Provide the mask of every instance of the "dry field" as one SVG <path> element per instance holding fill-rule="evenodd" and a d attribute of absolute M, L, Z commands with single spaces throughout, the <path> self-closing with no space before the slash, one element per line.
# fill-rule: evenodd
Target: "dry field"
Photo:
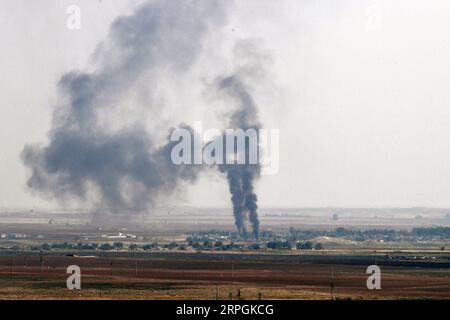
<path fill-rule="evenodd" d="M 366 288 L 366 265 L 340 265 L 305 262 L 302 263 L 250 260 L 205 259 L 195 256 L 189 257 L 148 257 L 142 258 L 45 256 L 42 265 L 38 256 L 0 256 L 0 299 L 215 299 L 217 294 L 220 299 L 229 299 L 229 295 L 236 299 L 237 289 L 241 290 L 241 299 L 257 299 L 260 292 L 262 299 L 331 299 L 331 283 L 334 282 L 334 296 L 339 299 L 450 299 L 450 269 L 414 267 L 382 267 L 382 290 L 372 291 Z M 66 268 L 70 265 L 77 265 L 81 267 L 82 275 L 82 290 L 72 292 L 66 288 Z"/>

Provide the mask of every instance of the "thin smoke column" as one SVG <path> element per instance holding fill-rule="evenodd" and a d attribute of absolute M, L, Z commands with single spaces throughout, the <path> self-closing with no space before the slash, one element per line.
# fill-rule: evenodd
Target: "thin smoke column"
<path fill-rule="evenodd" d="M 114 130 L 108 117 L 112 108 L 139 86 L 143 87 L 142 79 L 145 75 L 145 91 L 157 87 L 159 73 L 179 75 L 188 71 L 200 54 L 204 37 L 211 28 L 217 28 L 225 22 L 226 14 L 225 2 L 218 0 L 158 0 L 144 2 L 133 14 L 117 18 L 111 26 L 108 37 L 95 53 L 96 63 L 92 71 L 73 71 L 62 76 L 59 83 L 61 97 L 55 109 L 47 145 L 26 145 L 22 153 L 22 160 L 32 173 L 27 183 L 29 188 L 42 196 L 62 202 L 69 200 L 84 204 L 90 201 L 94 207 L 111 211 L 141 211 L 152 205 L 159 194 L 173 192 L 181 180 L 194 181 L 200 169 L 196 166 L 174 166 L 170 157 L 171 143 L 162 146 L 156 145 L 154 139 L 145 128 L 145 124 L 137 122 L 132 126 Z M 148 108 L 158 115 L 155 104 L 150 101 Z"/>
<path fill-rule="evenodd" d="M 257 239 L 259 236 L 259 221 L 257 211 L 257 197 L 254 191 L 254 180 L 260 176 L 261 169 L 259 162 L 255 164 L 248 163 L 249 157 L 249 147 L 250 141 L 246 141 L 245 150 L 246 164 L 224 164 L 219 166 L 220 171 L 226 173 L 233 207 L 233 212 L 237 229 L 245 237 L 247 237 L 247 230 L 245 224 L 248 215 L 248 219 L 252 225 L 253 231 L 253 236 Z M 245 131 L 248 129 L 255 129 L 257 133 L 261 126 L 258 119 L 258 110 L 255 102 L 239 75 L 235 75 L 222 79 L 219 83 L 219 89 L 231 97 L 238 107 L 232 112 L 229 129 L 242 129 Z M 256 144 L 259 141 L 251 141 Z"/>

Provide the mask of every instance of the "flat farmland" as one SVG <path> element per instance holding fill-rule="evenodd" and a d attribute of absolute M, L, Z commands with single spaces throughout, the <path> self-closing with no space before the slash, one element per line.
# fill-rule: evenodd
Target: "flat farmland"
<path fill-rule="evenodd" d="M 369 264 L 351 257 L 341 257 L 337 262 L 327 263 L 326 257 L 321 257 L 316 263 L 314 257 L 304 260 L 274 255 L 262 260 L 259 256 L 233 254 L 224 255 L 212 254 L 166 255 L 126 256 L 121 255 L 72 257 L 61 255 L 49 255 L 42 258 L 36 255 L 21 254 L 0 256 L 0 299 L 217 299 L 237 299 L 256 300 L 260 295 L 262 299 L 331 299 L 332 294 L 336 299 L 450 299 L 450 268 L 446 265 L 413 265 L 405 264 L 397 266 L 380 264 L 382 271 L 382 290 L 368 290 L 366 286 L 367 275 L 365 270 Z M 66 287 L 66 268 L 70 265 L 77 265 L 81 268 L 82 278 L 82 290 L 69 291 Z"/>

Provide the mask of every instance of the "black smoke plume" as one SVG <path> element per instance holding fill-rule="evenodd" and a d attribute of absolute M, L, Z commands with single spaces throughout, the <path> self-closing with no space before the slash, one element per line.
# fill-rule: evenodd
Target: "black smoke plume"
<path fill-rule="evenodd" d="M 245 164 L 224 164 L 219 166 L 220 171 L 226 173 L 230 191 L 236 227 L 243 237 L 247 237 L 247 230 L 244 222 L 248 219 L 252 225 L 253 236 L 257 239 L 259 236 L 259 221 L 257 211 L 257 197 L 254 191 L 254 180 L 260 176 L 260 164 L 252 164 L 248 162 L 250 149 L 248 144 L 259 142 L 247 140 L 245 146 Z M 258 110 L 255 101 L 247 89 L 244 83 L 238 75 L 234 75 L 223 79 L 219 82 L 219 89 L 231 97 L 238 107 L 233 111 L 228 129 L 241 129 L 245 131 L 249 129 L 255 129 L 257 133 L 261 127 L 258 118 Z"/>
<path fill-rule="evenodd" d="M 143 121 L 138 121 L 131 126 L 113 129 L 110 116 L 116 107 L 138 87 L 150 91 L 158 85 L 160 73 L 178 75 L 186 73 L 200 55 L 204 38 L 210 28 L 219 27 L 224 23 L 229 1 L 211 0 L 156 0 L 144 2 L 133 14 L 116 19 L 111 26 L 108 37 L 95 53 L 95 65 L 88 71 L 72 71 L 62 76 L 59 82 L 60 99 L 55 109 L 49 134 L 49 143 L 45 145 L 26 145 L 22 153 L 22 160 L 32 173 L 27 183 L 29 188 L 42 196 L 62 202 L 71 201 L 94 205 L 98 212 L 141 212 L 153 205 L 159 195 L 173 192 L 181 181 L 195 181 L 199 172 L 205 167 L 195 165 L 177 166 L 171 162 L 171 153 L 174 143 L 157 144 L 154 137 L 146 130 Z M 257 197 L 254 191 L 254 180 L 260 176 L 260 165 L 219 165 L 220 171 L 226 173 L 232 198 L 234 216 L 238 230 L 245 236 L 247 232 L 245 224 L 246 220 L 251 222 L 254 236 L 258 238 L 259 226 L 257 211 Z M 219 88 L 229 96 L 237 107 L 232 113 L 228 128 L 260 129 L 256 105 L 240 76 L 237 74 L 220 80 Z M 157 115 L 157 104 L 150 100 L 147 108 Z"/>
<path fill-rule="evenodd" d="M 118 103 L 134 89 L 145 74 L 149 80 L 145 84 L 149 91 L 158 84 L 158 72 L 178 74 L 185 72 L 196 60 L 202 48 L 202 41 L 209 28 L 221 25 L 225 17 L 225 2 L 218 0 L 157 0 L 144 2 L 133 14 L 116 19 L 112 25 L 108 37 L 96 53 L 97 62 L 92 71 L 75 71 L 65 74 L 59 82 L 61 98 L 55 109 L 48 145 L 27 145 L 22 152 L 23 163 L 32 171 L 28 183 L 29 188 L 48 198 L 62 201 L 73 200 L 85 203 L 95 194 L 94 205 L 98 208 L 114 211 L 141 211 L 151 205 L 159 194 L 173 191 L 181 180 L 194 181 L 200 168 L 196 166 L 174 166 L 170 157 L 171 143 L 159 147 L 141 122 L 131 127 L 113 130 L 108 124 L 108 116 L 111 108 Z"/>

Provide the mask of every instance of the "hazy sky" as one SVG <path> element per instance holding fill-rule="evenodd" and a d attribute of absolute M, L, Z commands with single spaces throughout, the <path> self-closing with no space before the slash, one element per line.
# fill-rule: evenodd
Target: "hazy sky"
<path fill-rule="evenodd" d="M 269 76 L 256 92 L 264 127 L 281 129 L 280 170 L 278 175 L 263 177 L 256 183 L 260 206 L 415 206 L 450 207 L 450 1 L 384 0 L 309 0 L 237 0 L 230 8 L 227 25 L 209 35 L 205 44 L 205 55 L 194 69 L 189 81 L 185 81 L 176 93 L 167 89 L 171 84 L 164 85 L 159 98 L 176 105 L 187 101 L 193 106 L 191 111 L 179 114 L 179 118 L 187 121 L 202 120 L 209 103 L 201 102 L 208 94 L 201 85 L 213 65 L 219 69 L 224 65 L 231 64 L 229 52 L 236 41 L 250 39 L 257 42 L 270 57 Z M 130 13 L 141 0 L 86 0 L 56 1 L 2 0 L 0 4 L 0 71 L 0 207 L 46 207 L 55 205 L 31 194 L 25 187 L 28 173 L 19 157 L 26 143 L 46 143 L 57 95 L 56 83 L 63 73 L 76 69 L 88 69 L 98 44 L 107 36 L 110 24 L 118 16 Z M 219 174 L 203 176 L 193 187 L 185 188 L 169 203 L 208 206 L 230 206 L 226 180 Z M 82 30 L 66 29 L 67 8 L 71 3 L 81 7 Z"/>

